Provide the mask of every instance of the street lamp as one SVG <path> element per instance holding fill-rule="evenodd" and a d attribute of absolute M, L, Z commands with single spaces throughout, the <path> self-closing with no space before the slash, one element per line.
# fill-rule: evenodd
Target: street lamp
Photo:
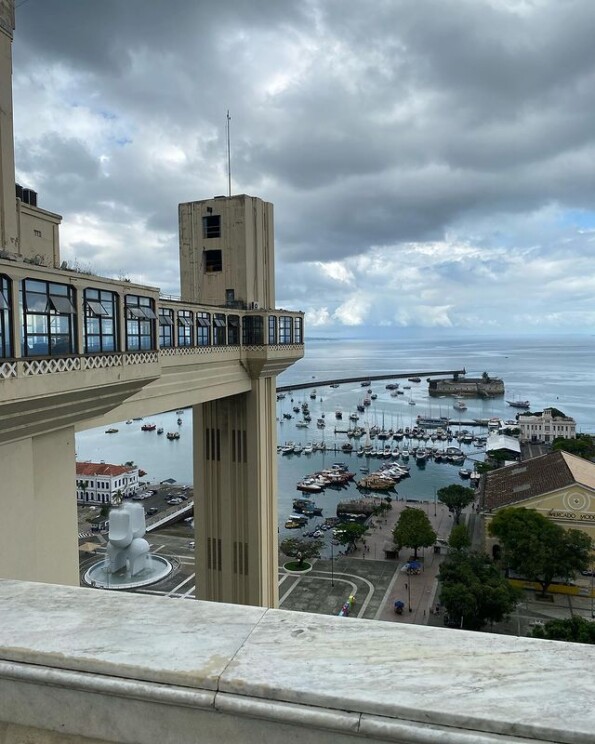
<path fill-rule="evenodd" d="M 334 550 L 333 539 L 331 536 L 331 586 L 334 587 Z"/>

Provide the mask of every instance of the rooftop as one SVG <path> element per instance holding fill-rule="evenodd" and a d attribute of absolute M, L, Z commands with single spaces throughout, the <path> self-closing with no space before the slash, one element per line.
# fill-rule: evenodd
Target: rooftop
<path fill-rule="evenodd" d="M 583 459 L 562 451 L 556 451 L 486 473 L 483 489 L 483 506 L 487 511 L 510 505 L 579 483 L 589 488 L 595 489 L 595 463 Z"/>
<path fill-rule="evenodd" d="M 80 462 L 76 462 L 76 476 L 109 476 L 113 477 L 134 472 L 139 468 L 134 467 L 104 463 Z"/>

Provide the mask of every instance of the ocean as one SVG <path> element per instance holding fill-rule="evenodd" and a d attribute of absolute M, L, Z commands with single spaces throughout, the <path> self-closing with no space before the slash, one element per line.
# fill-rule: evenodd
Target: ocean
<path fill-rule="evenodd" d="M 369 376 L 466 368 L 468 376 L 479 376 L 485 371 L 504 380 L 506 392 L 503 398 L 486 400 L 466 399 L 468 410 L 460 415 L 466 419 L 498 417 L 512 420 L 516 412 L 505 400 L 529 400 L 533 411 L 553 405 L 576 420 L 578 431 L 595 433 L 595 404 L 594 387 L 595 349 L 593 338 L 586 336 L 501 339 L 488 337 L 459 339 L 444 337 L 401 340 L 361 340 L 317 339 L 307 341 L 305 357 L 278 377 L 278 386 L 288 386 L 309 382 L 311 387 L 288 395 L 277 404 L 279 444 L 289 441 L 303 443 L 324 441 L 329 448 L 347 441 L 346 435 L 334 433 L 335 428 L 347 429 L 349 415 L 366 392 L 357 382 L 334 388 L 317 386 L 317 380 L 362 376 L 362 380 Z M 171 412 L 145 418 L 168 431 L 180 430 L 180 440 L 170 441 L 154 432 L 141 432 L 142 421 L 112 423 L 119 433 L 105 434 L 105 427 L 79 433 L 76 437 L 77 459 L 121 463 L 132 460 L 147 473 L 146 479 L 155 483 L 171 477 L 181 484 L 192 484 L 192 412 L 188 409 L 181 415 Z M 453 398 L 429 398 L 426 380 L 419 383 L 399 382 L 412 387 L 395 399 L 385 387 L 389 379 L 372 383 L 370 387 L 377 396 L 360 421 L 394 428 L 410 426 L 417 415 L 446 416 L 455 421 L 459 415 L 453 408 Z M 327 451 L 304 455 L 278 455 L 278 501 L 281 538 L 291 533 L 284 528 L 285 519 L 292 511 L 292 500 L 299 496 L 295 483 L 305 475 L 326 468 L 336 462 L 345 462 L 359 479 L 368 463 L 355 455 Z M 429 461 L 422 469 L 409 459 L 411 477 L 400 482 L 391 497 L 424 502 L 430 509 L 438 488 L 451 483 L 461 483 L 457 466 Z M 337 502 L 359 497 L 354 484 L 341 491 L 328 489 L 314 499 L 324 510 L 324 516 L 334 516 Z M 298 428 L 291 407 L 308 400 L 313 422 L 306 428 Z M 473 445 L 462 447 L 468 457 L 464 467 L 472 469 L 476 460 L 483 460 L 483 452 Z M 343 420 L 339 423 L 334 416 L 337 409 L 343 410 Z M 317 429 L 317 418 L 325 418 L 325 429 Z M 370 458 L 369 466 L 371 473 L 380 463 Z M 283 419 L 283 412 L 292 413 L 292 420 Z M 486 435 L 486 430 L 476 429 L 476 433 Z M 316 399 L 309 397 L 316 388 Z"/>

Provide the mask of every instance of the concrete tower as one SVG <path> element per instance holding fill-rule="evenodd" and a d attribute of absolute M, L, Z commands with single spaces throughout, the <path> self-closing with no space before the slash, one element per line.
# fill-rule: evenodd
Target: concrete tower
<path fill-rule="evenodd" d="M 275 295 L 274 268 L 273 205 L 258 198 L 245 195 L 238 195 L 186 203 L 179 205 L 181 300 L 246 309 L 273 308 Z"/>
<path fill-rule="evenodd" d="M 0 250 L 18 253 L 18 232 L 15 190 L 15 172 L 13 134 L 12 69 L 12 51 L 11 47 L 14 27 L 14 5 L 13 0 L 0 0 L 0 158 Z"/>

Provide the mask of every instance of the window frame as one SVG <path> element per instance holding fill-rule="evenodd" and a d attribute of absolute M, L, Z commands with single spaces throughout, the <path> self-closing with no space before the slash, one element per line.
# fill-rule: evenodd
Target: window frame
<path fill-rule="evenodd" d="M 6 359 L 12 357 L 14 348 L 13 327 L 12 280 L 6 275 L 0 274 L 0 358 Z"/>
<path fill-rule="evenodd" d="M 160 307 L 158 315 L 159 331 L 159 348 L 174 348 L 174 313 L 173 309 L 162 307 Z"/>
<path fill-rule="evenodd" d="M 76 289 L 71 285 L 26 277 L 21 281 L 20 292 L 22 323 L 21 333 L 22 343 L 22 353 L 24 357 L 64 356 L 78 353 Z"/>
<path fill-rule="evenodd" d="M 194 325 L 193 312 L 188 310 L 178 310 L 176 315 L 177 331 L 177 347 L 189 347 L 193 345 L 193 329 Z"/>
<path fill-rule="evenodd" d="M 157 317 L 155 313 L 155 302 L 153 298 L 143 295 L 125 294 L 126 350 L 131 352 L 156 350 L 156 332 L 155 328 Z"/>
<path fill-rule="evenodd" d="M 86 287 L 83 291 L 83 313 L 84 317 L 83 332 L 83 346 L 85 354 L 107 353 L 119 351 L 119 295 L 115 292 L 94 287 Z M 91 339 L 96 339 L 98 343 L 90 344 Z"/>

